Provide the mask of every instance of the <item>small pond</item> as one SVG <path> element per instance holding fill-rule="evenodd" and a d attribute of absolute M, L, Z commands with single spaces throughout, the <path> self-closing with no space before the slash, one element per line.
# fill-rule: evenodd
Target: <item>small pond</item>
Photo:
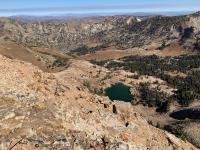
<path fill-rule="evenodd" d="M 132 95 L 130 91 L 130 87 L 127 86 L 121 83 L 117 83 L 115 84 L 110 87 L 106 89 L 105 90 L 105 95 L 109 97 L 112 100 L 117 100 L 121 101 L 130 102 L 134 99 L 134 96 Z"/>

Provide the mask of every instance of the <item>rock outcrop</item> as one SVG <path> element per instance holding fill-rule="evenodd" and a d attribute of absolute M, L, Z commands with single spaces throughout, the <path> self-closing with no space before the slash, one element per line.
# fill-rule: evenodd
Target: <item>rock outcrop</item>
<path fill-rule="evenodd" d="M 75 69 L 75 65 L 70 65 L 69 70 L 64 72 L 65 76 L 67 76 L 67 81 L 60 78 L 63 73 L 56 74 L 45 73 L 28 63 L 9 59 L 0 55 L 0 130 L 0 149 L 31 149 L 72 149 L 77 150 L 82 149 L 99 150 L 103 149 L 116 150 L 148 150 L 171 150 L 178 149 L 193 150 L 197 149 L 189 143 L 185 142 L 166 132 L 151 126 L 138 114 L 134 112 L 131 104 L 122 102 L 111 102 L 105 97 L 96 95 L 89 92 L 76 78 L 70 74 L 70 70 Z M 118 113 L 113 113 L 113 106 L 114 106 Z M 93 69 L 96 67 L 90 64 Z M 76 64 L 76 59 L 74 63 Z"/>

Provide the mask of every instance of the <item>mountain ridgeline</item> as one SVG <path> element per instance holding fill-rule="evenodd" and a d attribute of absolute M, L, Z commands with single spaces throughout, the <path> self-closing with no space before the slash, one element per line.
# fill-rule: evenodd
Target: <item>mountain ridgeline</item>
<path fill-rule="evenodd" d="M 45 21 L 37 20 L 27 20 L 19 17 L 9 18 L 0 18 L 0 28 L 1 34 L 0 36 L 13 41 L 19 44 L 21 44 L 27 47 L 34 47 L 57 48 L 63 51 L 67 51 L 78 50 L 84 48 L 92 48 L 95 50 L 101 48 L 114 47 L 120 49 L 124 49 L 136 47 L 148 48 L 152 47 L 157 49 L 161 49 L 171 44 L 179 44 L 185 48 L 200 50 L 200 13 L 190 15 L 182 16 L 166 17 L 162 16 L 144 17 L 122 16 L 93 17 L 77 18 L 73 18 L 62 20 L 43 20 Z"/>

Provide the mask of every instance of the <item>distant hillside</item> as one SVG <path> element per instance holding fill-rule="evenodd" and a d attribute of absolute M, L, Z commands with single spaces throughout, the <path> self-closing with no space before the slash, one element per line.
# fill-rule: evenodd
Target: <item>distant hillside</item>
<path fill-rule="evenodd" d="M 80 18 L 76 18 L 70 17 L 66 20 L 61 17 L 57 19 L 48 20 L 48 18 L 34 21 L 34 17 L 31 21 L 25 21 L 19 17 L 17 18 L 6 18 L 0 19 L 0 27 L 3 34 L 2 36 L 6 37 L 14 41 L 27 47 L 35 47 L 58 48 L 63 51 L 74 50 L 78 51 L 83 49 L 96 50 L 102 48 L 113 46 L 119 49 L 125 49 L 129 48 L 138 47 L 161 49 L 171 44 L 177 43 L 185 48 L 190 49 L 195 49 L 199 50 L 200 48 L 199 40 L 200 36 L 200 29 L 199 25 L 200 21 L 200 16 L 198 12 L 192 15 L 168 17 L 160 16 L 145 17 L 123 16 L 92 17 Z"/>

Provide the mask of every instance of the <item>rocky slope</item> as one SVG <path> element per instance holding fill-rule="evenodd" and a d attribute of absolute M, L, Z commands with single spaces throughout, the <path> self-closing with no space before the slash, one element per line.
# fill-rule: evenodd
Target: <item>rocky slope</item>
<path fill-rule="evenodd" d="M 80 66 L 80 61 L 72 60 L 71 64 L 66 71 L 54 74 L 45 73 L 28 63 L 9 59 L 5 57 L 0 56 L 0 105 L 0 142 L 1 149 L 42 149 L 72 149 L 76 150 L 83 149 L 91 149 L 99 150 L 103 149 L 136 150 L 140 149 L 145 150 L 149 149 L 154 150 L 171 150 L 178 149 L 193 150 L 197 149 L 187 142 L 185 142 L 168 133 L 149 125 L 144 119 L 134 112 L 131 104 L 122 102 L 111 102 L 105 97 L 95 95 L 90 93 L 84 85 L 79 80 L 90 77 L 95 76 L 101 70 L 102 74 L 106 71 L 102 68 L 83 61 Z M 75 71 L 81 76 L 76 76 L 70 71 Z M 85 69 L 80 70 L 80 68 L 88 68 L 87 72 L 84 72 Z"/>
<path fill-rule="evenodd" d="M 153 17 L 141 17 L 123 16 L 101 17 L 96 17 L 77 19 L 72 19 L 65 21 L 25 21 L 27 20 L 16 18 L 18 19 L 2 18 L 0 20 L 0 28 L 2 36 L 4 36 L 20 44 L 22 44 L 28 47 L 51 47 L 58 48 L 65 51 L 70 50 L 74 50 L 82 48 L 94 48 L 91 50 L 96 50 L 107 47 L 112 46 L 122 49 L 132 48 L 133 47 L 156 48 L 160 49 L 173 43 L 180 44 L 186 48 L 195 49 L 200 49 L 199 47 L 200 29 L 199 25 L 200 17 L 199 12 L 195 14 L 186 16 L 170 17 L 163 17 L 159 16 Z"/>

